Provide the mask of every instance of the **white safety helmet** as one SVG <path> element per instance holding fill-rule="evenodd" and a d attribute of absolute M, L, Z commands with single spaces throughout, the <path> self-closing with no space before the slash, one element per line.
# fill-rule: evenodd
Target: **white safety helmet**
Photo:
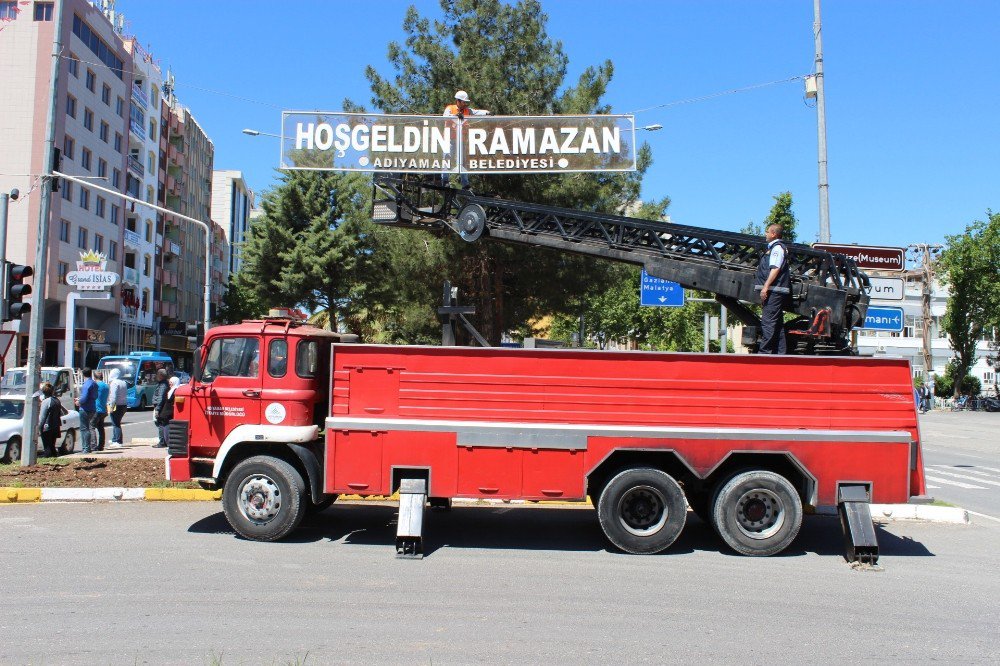
<path fill-rule="evenodd" d="M 467 92 L 463 90 L 458 90 L 455 95 L 455 100 L 462 101 L 468 103 L 470 102 L 470 98 Z"/>

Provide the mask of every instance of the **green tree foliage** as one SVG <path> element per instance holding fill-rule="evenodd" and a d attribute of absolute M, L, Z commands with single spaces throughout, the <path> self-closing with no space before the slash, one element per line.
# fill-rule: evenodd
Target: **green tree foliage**
<path fill-rule="evenodd" d="M 792 209 L 793 202 L 791 193 L 787 191 L 773 197 L 775 202 L 762 224 L 757 224 L 751 219 L 739 232 L 762 237 L 767 226 L 774 223 L 781 224 L 783 228 L 783 239 L 788 242 L 796 242 L 798 221 Z"/>
<path fill-rule="evenodd" d="M 252 277 L 245 271 L 241 271 L 231 277 L 222 301 L 221 306 L 215 317 L 216 321 L 225 324 L 233 324 L 248 319 L 260 318 L 267 310 L 263 302 L 261 302 L 252 286 Z"/>
<path fill-rule="evenodd" d="M 614 71 L 610 61 L 585 69 L 574 85 L 565 86 L 567 59 L 560 42 L 552 40 L 545 31 L 547 18 L 536 0 L 508 4 L 499 0 L 442 0 L 442 19 L 431 21 L 412 7 L 407 12 L 403 26 L 407 36 L 404 44 L 390 43 L 387 54 L 395 75 L 387 78 L 370 66 L 366 73 L 371 84 L 373 105 L 384 112 L 438 114 L 451 102 L 457 89 L 468 90 L 474 106 L 502 115 L 575 114 L 606 113 L 611 109 L 601 102 Z M 470 245 L 452 236 L 432 240 L 396 231 L 403 236 L 393 242 L 397 261 L 423 257 L 428 252 L 445 262 L 429 272 L 444 270 L 445 276 L 460 289 L 461 299 L 476 306 L 475 324 L 493 345 L 508 330 L 525 330 L 528 321 L 546 314 L 569 312 L 586 294 L 604 289 L 618 279 L 613 264 L 539 248 L 515 247 L 486 240 Z M 642 178 L 651 161 L 651 152 L 645 144 L 638 150 L 638 171 L 631 173 L 604 173 L 553 175 L 495 175 L 472 179 L 473 189 L 510 199 L 619 214 L 637 199 Z M 419 303 L 429 313 L 439 301 L 440 282 L 433 287 L 434 299 Z"/>
<path fill-rule="evenodd" d="M 934 394 L 938 397 L 957 397 L 962 394 L 976 396 L 980 394 L 982 387 L 979 379 L 970 374 L 965 374 L 961 383 L 957 386 L 955 381 L 958 371 L 958 362 L 953 358 L 947 365 L 944 376 L 937 379 L 934 386 Z"/>
<path fill-rule="evenodd" d="M 950 295 L 943 323 L 954 351 L 956 368 L 955 375 L 964 377 L 975 362 L 977 345 L 980 341 L 993 335 L 1000 325 L 1000 264 L 1000 215 L 988 210 L 988 220 L 975 222 L 968 226 L 963 234 L 947 237 L 947 247 L 940 261 L 943 280 L 949 285 Z M 955 387 L 953 393 L 957 398 L 960 387 Z"/>

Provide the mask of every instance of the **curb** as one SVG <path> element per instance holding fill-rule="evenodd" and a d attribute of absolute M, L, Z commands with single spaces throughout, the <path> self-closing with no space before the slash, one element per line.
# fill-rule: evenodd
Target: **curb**
<path fill-rule="evenodd" d="M 223 490 L 186 489 L 178 488 L 26 488 L 0 487 L 0 504 L 13 503 L 62 502 L 144 501 L 220 501 Z M 873 521 L 883 523 L 899 520 L 916 520 L 928 522 L 955 524 L 970 524 L 969 512 L 960 507 L 935 506 L 916 504 L 871 504 L 870 509 Z M 452 503 L 462 505 L 505 505 L 592 506 L 589 499 L 583 502 L 559 501 L 540 501 L 464 498 L 455 498 Z M 391 496 L 379 496 L 341 495 L 338 500 L 353 502 L 398 502 L 398 493 Z M 817 510 L 816 515 L 837 515 L 836 510 Z"/>

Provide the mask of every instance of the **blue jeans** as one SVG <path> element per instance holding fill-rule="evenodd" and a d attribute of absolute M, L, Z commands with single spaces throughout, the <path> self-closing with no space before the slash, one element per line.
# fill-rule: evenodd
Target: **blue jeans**
<path fill-rule="evenodd" d="M 80 433 L 82 450 L 85 454 L 97 449 L 97 442 L 93 430 L 93 424 L 96 413 L 81 409 L 79 410 L 80 424 Z"/>

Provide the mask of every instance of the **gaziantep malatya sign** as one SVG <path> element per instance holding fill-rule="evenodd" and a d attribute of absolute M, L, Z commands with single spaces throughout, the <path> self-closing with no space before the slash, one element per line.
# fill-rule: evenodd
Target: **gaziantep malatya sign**
<path fill-rule="evenodd" d="M 634 117 L 626 115 L 547 116 L 475 116 L 459 119 L 455 117 L 287 111 L 282 113 L 282 140 L 281 169 L 292 169 L 411 173 L 559 173 L 588 171 L 630 171 L 636 168 Z"/>

